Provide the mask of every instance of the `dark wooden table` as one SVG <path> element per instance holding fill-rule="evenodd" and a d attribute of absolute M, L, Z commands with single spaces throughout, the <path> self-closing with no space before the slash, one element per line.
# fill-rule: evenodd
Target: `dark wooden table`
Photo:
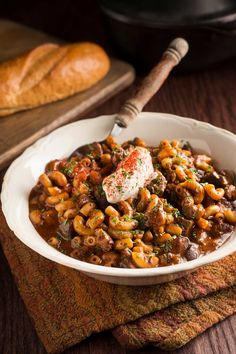
<path fill-rule="evenodd" d="M 236 92 L 235 88 L 236 76 L 236 62 L 227 62 L 216 68 L 196 73 L 174 76 L 169 79 L 159 94 L 150 101 L 146 108 L 147 111 L 166 112 L 195 118 L 224 128 L 236 133 Z M 8 18 L 17 20 L 49 32 L 55 35 L 60 35 L 66 39 L 86 39 L 97 40 L 107 46 L 106 37 L 103 32 L 99 18 L 99 14 L 92 0 L 87 0 L 84 9 L 85 15 L 81 17 L 81 9 L 78 5 L 76 10 L 72 1 L 63 2 L 58 0 L 56 8 L 54 3 L 49 5 L 46 1 L 34 2 L 24 1 L 17 5 L 16 1 L 9 1 L 7 7 L 0 6 L 0 12 Z M 20 297 L 6 260 L 0 247 L 0 354 L 46 354 L 45 350 L 37 337 L 33 324 Z M 236 314 L 208 330 L 182 348 L 172 353 L 177 354 L 231 354 L 236 353 Z M 125 352 L 108 331 L 91 337 L 76 346 L 65 351 L 64 354 L 124 354 Z M 91 117 L 103 114 L 116 113 L 122 102 L 132 93 L 134 85 L 93 111 L 87 113 L 86 117 Z M 159 354 L 165 352 L 149 347 L 133 353 L 146 354 Z M 79 24 L 79 16 L 85 26 L 86 13 L 89 28 L 87 32 L 85 27 L 81 28 Z M 54 14 L 54 26 L 50 20 Z M 76 25 L 82 29 L 75 32 Z M 29 7 L 25 8 L 27 3 Z"/>

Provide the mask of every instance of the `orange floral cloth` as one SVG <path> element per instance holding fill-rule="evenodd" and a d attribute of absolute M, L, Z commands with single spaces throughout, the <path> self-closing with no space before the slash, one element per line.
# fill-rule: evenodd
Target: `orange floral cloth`
<path fill-rule="evenodd" d="M 113 328 L 113 333 L 120 343 L 129 348 L 138 348 L 148 344 L 156 345 L 166 349 L 174 349 L 183 345 L 210 326 L 228 316 L 236 312 L 236 253 L 216 263 L 206 266 L 183 278 L 160 285 L 141 287 L 119 286 L 95 280 L 84 275 L 77 271 L 52 262 L 42 257 L 21 243 L 7 227 L 4 217 L 1 212 L 0 217 L 0 239 L 3 249 L 15 278 L 19 291 L 34 322 L 39 337 L 43 343 L 48 353 L 59 353 L 68 347 L 78 343 L 93 333 Z"/>

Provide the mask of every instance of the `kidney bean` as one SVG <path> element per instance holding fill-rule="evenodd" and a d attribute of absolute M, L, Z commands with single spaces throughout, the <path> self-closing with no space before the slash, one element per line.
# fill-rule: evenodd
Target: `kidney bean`
<path fill-rule="evenodd" d="M 200 254 L 198 246 L 195 244 L 191 244 L 186 251 L 185 254 L 186 259 L 189 261 L 193 260 L 198 258 Z"/>

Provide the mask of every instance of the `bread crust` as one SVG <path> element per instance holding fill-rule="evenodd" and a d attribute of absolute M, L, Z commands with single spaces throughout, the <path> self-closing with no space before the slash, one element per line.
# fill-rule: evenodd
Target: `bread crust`
<path fill-rule="evenodd" d="M 108 57 L 104 50 L 96 44 L 88 42 L 73 44 L 62 46 L 56 44 L 48 43 L 35 48 L 26 54 L 15 59 L 0 64 L 0 116 L 8 115 L 18 111 L 28 109 L 66 98 L 74 94 L 88 89 L 104 77 L 107 73 L 110 67 L 110 62 Z"/>

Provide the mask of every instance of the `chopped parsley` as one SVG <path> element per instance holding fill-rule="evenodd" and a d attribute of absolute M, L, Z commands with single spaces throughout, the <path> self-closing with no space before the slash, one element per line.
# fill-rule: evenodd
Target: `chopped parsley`
<path fill-rule="evenodd" d="M 97 188 L 97 192 L 99 195 L 100 196 L 105 196 L 105 193 L 103 189 L 102 184 L 100 184 Z"/>
<path fill-rule="evenodd" d="M 86 156 L 91 159 L 95 158 L 94 157 L 94 156 L 90 151 Z"/>
<path fill-rule="evenodd" d="M 168 251 L 168 253 L 166 253 L 162 255 L 164 260 L 165 260 L 167 264 L 170 263 L 171 259 L 171 255 Z"/>
<path fill-rule="evenodd" d="M 144 231 L 143 230 L 135 229 L 137 230 L 132 230 L 131 233 L 135 238 L 135 235 L 142 234 L 144 234 Z"/>
<path fill-rule="evenodd" d="M 157 256 L 159 255 L 160 250 L 158 249 L 154 249 L 153 252 L 154 255 Z"/>
<path fill-rule="evenodd" d="M 117 224 L 117 218 L 116 217 L 112 217 L 111 219 L 114 224 Z"/>
<path fill-rule="evenodd" d="M 73 160 L 68 162 L 67 162 L 64 167 L 61 168 L 62 173 L 69 177 L 72 177 L 74 170 L 75 166 L 79 163 L 77 161 Z"/>
<path fill-rule="evenodd" d="M 124 170 L 122 170 L 122 175 L 125 177 L 131 178 L 130 173 Z"/>
<path fill-rule="evenodd" d="M 62 234 L 58 229 L 56 232 L 56 236 L 59 241 L 66 240 Z"/>
<path fill-rule="evenodd" d="M 206 172 L 209 173 L 213 171 L 213 168 L 210 164 L 207 168 Z"/>
<path fill-rule="evenodd" d="M 122 192 L 123 189 L 121 185 L 117 185 L 116 188 L 119 192 Z"/>
<path fill-rule="evenodd" d="M 89 181 L 84 181 L 86 182 L 83 182 L 88 189 L 90 193 L 92 191 L 92 187 L 91 186 L 88 182 Z"/>
<path fill-rule="evenodd" d="M 128 215 L 124 215 L 123 218 L 124 221 L 131 221 L 131 219 Z"/>
<path fill-rule="evenodd" d="M 195 168 L 189 168 L 189 172 L 190 171 L 193 173 L 197 173 L 199 171 Z"/>
<path fill-rule="evenodd" d="M 141 229 L 145 229 L 146 225 L 146 218 L 145 214 L 141 213 L 137 213 L 134 215 L 134 219 L 138 221 L 139 222 L 139 226 Z"/>
<path fill-rule="evenodd" d="M 181 214 L 179 210 L 177 209 L 176 209 L 172 211 L 172 214 L 174 217 L 175 218 L 179 217 Z"/>
<path fill-rule="evenodd" d="M 142 159 L 140 158 L 136 159 L 138 160 L 139 165 L 142 165 Z"/>
<path fill-rule="evenodd" d="M 161 249 L 166 253 L 171 252 L 172 248 L 172 241 L 170 240 L 171 241 L 167 241 L 161 245 L 160 246 Z"/>

